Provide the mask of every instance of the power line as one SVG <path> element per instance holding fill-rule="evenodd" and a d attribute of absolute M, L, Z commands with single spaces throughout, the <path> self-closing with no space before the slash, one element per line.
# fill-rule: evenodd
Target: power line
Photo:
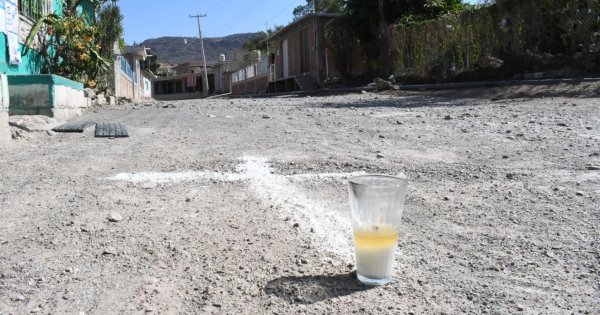
<path fill-rule="evenodd" d="M 249 9 L 243 9 L 241 10 L 231 18 L 231 20 L 235 20 L 237 22 L 234 24 L 229 24 L 227 28 L 223 30 L 228 31 L 240 25 L 241 22 L 249 17 L 267 2 L 267 0 L 261 0 L 263 1 L 253 6 L 250 6 Z"/>
<path fill-rule="evenodd" d="M 271 17 L 266 21 L 268 23 L 274 20 L 280 16 L 288 10 L 294 5 L 296 4 L 296 3 L 292 1 L 292 2 L 287 5 L 289 6 L 287 6 Z M 247 28 L 248 31 L 262 31 L 264 26 L 264 23 L 262 23 L 250 28 Z M 225 30 L 230 30 L 239 25 L 237 22 L 235 25 L 231 26 Z"/>

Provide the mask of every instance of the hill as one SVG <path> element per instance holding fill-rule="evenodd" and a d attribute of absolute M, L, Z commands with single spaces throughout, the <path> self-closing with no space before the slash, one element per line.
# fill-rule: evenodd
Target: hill
<path fill-rule="evenodd" d="M 161 38 L 148 39 L 140 44 L 151 49 L 152 53 L 157 56 L 159 62 L 176 63 L 181 63 L 189 61 L 196 61 L 201 60 L 201 47 L 199 38 L 189 37 L 159 37 Z M 241 33 L 218 38 L 204 38 L 204 46 L 207 63 L 212 64 L 218 60 L 220 54 L 226 54 L 228 59 L 232 59 L 233 52 L 241 48 L 243 43 L 258 36 L 258 33 Z"/>

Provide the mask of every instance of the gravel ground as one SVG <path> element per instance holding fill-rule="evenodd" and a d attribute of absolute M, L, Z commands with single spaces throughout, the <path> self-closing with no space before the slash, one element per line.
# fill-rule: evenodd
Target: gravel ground
<path fill-rule="evenodd" d="M 583 88 L 550 86 L 434 92 L 361 93 L 321 96 L 219 99 L 150 103 L 92 110 L 83 119 L 127 124 L 131 137 L 122 139 L 94 139 L 92 127 L 81 134 L 59 134 L 42 130 L 57 121 L 37 118 L 42 131 L 15 131 L 16 140 L 1 149 L 0 217 L 0 314 L 211 314 L 267 313 L 272 314 L 442 314 L 466 313 L 517 314 L 600 314 L 599 260 L 600 192 L 600 110 L 596 84 Z M 347 196 L 346 177 L 361 173 L 401 174 L 411 181 L 404 217 L 394 282 L 382 287 L 366 287 L 355 281 Z"/>

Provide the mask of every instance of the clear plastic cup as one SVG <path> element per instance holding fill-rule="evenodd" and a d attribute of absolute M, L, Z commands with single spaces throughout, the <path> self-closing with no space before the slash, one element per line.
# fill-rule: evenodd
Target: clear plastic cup
<path fill-rule="evenodd" d="M 352 216 L 356 266 L 358 279 L 362 282 L 369 285 L 382 285 L 391 281 L 394 273 L 395 256 L 400 230 L 403 208 L 407 190 L 408 182 L 398 177 L 383 175 L 363 175 L 349 179 L 349 193 Z"/>

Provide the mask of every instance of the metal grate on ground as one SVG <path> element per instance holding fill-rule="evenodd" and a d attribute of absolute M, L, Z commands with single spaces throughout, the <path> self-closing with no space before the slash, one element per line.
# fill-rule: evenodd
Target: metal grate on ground
<path fill-rule="evenodd" d="M 129 137 L 128 130 L 125 124 L 119 123 L 96 123 L 95 137 L 118 138 Z"/>
<path fill-rule="evenodd" d="M 52 129 L 52 131 L 59 132 L 69 133 L 70 132 L 77 133 L 81 133 L 87 128 L 95 124 L 95 122 L 88 121 L 85 121 L 81 122 L 70 122 L 56 127 Z"/>

